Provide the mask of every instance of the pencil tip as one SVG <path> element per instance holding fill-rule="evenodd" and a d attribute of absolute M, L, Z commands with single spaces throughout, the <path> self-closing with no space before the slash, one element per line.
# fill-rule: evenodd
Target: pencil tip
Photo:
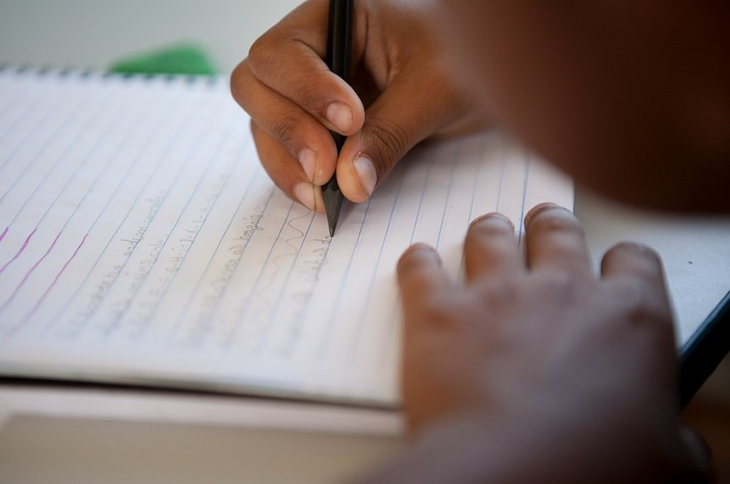
<path fill-rule="evenodd" d="M 333 176 L 331 180 L 323 187 L 322 194 L 328 223 L 330 236 L 333 237 L 336 228 L 342 204 L 343 204 L 344 198 L 340 190 L 335 177 Z"/>

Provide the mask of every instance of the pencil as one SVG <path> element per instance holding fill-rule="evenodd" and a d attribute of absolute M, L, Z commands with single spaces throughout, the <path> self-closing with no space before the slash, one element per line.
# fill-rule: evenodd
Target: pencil
<path fill-rule="evenodd" d="M 329 8 L 328 45 L 327 64 L 331 71 L 348 83 L 351 63 L 352 40 L 354 0 L 330 0 Z M 339 188 L 335 173 L 332 177 L 322 188 L 323 199 L 329 228 L 330 236 L 334 235 L 344 198 Z M 340 134 L 332 132 L 339 154 L 346 138 Z"/>

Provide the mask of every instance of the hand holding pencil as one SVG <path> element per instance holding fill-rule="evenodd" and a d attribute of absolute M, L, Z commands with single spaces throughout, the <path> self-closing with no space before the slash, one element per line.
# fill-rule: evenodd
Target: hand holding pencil
<path fill-rule="evenodd" d="M 252 130 L 262 164 L 280 189 L 312 210 L 324 212 L 322 187 L 336 174 L 339 187 L 345 198 L 353 202 L 364 202 L 410 148 L 432 135 L 472 129 L 486 124 L 485 118 L 475 109 L 475 105 L 442 63 L 438 43 L 422 18 L 418 8 L 407 2 L 365 2 L 356 4 L 353 28 L 350 84 L 331 71 L 327 65 L 329 0 L 310 0 L 300 6 L 257 40 L 246 59 L 237 67 L 232 77 L 232 91 L 235 98 L 252 117 Z M 331 131 L 347 137 L 339 156 Z"/>

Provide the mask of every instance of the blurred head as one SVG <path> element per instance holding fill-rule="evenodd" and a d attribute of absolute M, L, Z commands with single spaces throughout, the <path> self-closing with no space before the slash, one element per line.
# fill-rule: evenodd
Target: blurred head
<path fill-rule="evenodd" d="M 573 176 L 577 182 L 615 199 L 652 208 L 730 211 L 730 160 L 730 2 L 719 0 L 556 1 L 552 0 L 441 0 L 437 12 L 449 51 L 456 59 L 463 75 L 472 82 L 487 109 L 492 110 L 507 128 L 544 157 Z"/>

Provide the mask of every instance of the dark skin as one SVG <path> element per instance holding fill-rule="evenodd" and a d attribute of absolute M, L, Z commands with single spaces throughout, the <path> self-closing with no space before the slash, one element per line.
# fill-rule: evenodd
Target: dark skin
<path fill-rule="evenodd" d="M 355 203 L 366 200 L 408 148 L 426 138 L 493 124 L 495 120 L 584 185 L 618 200 L 650 208 L 730 212 L 730 199 L 724 192 L 730 169 L 730 5 L 714 0 L 641 0 L 634 2 L 588 2 L 451 0 L 440 2 L 363 0 L 358 3 L 355 33 L 355 90 L 341 83 L 324 66 L 327 0 L 309 0 L 262 37 L 231 77 L 234 96 L 252 116 L 252 128 L 263 165 L 281 189 L 311 208 L 322 211 L 320 187 L 336 170 L 344 194 Z M 509 221 L 494 213 L 475 220 L 465 237 L 466 284 L 458 286 L 448 279 L 434 250 L 419 244 L 406 251 L 397 267 L 404 308 L 403 397 L 414 444 L 410 453 L 371 479 L 384 482 L 562 482 L 697 482 L 709 477 L 708 459 L 696 439 L 679 421 L 676 356 L 672 317 L 660 259 L 647 247 L 622 243 L 604 255 L 599 275 L 592 272 L 582 228 L 571 212 L 555 206 L 538 206 L 526 218 L 525 253 L 518 248 Z M 335 129 L 350 137 L 338 158 L 327 129 Z"/>
<path fill-rule="evenodd" d="M 489 214 L 473 222 L 464 242 L 466 282 L 460 287 L 449 279 L 436 252 L 423 244 L 412 247 L 400 259 L 398 274 L 405 311 L 405 342 L 403 358 L 403 394 L 410 426 L 422 441 L 410 457 L 375 480 L 386 482 L 534 482 L 549 483 L 682 482 L 701 477 L 708 469 L 693 459 L 691 435 L 682 428 L 677 407 L 676 365 L 671 312 L 659 255 L 639 244 L 622 244 L 611 249 L 602 260 L 600 275 L 594 275 L 582 228 L 571 212 L 553 205 L 541 205 L 528 213 L 524 256 L 517 244 L 511 222 L 499 214 Z"/>
<path fill-rule="evenodd" d="M 730 198 L 724 195 L 730 160 L 730 3 L 713 0 L 643 0 L 631 3 L 602 0 L 587 2 L 561 2 L 559 6 L 546 0 L 494 1 L 459 0 L 440 3 L 438 14 L 444 35 L 468 78 L 475 79 L 474 89 L 504 123 L 534 149 L 571 174 L 580 183 L 614 199 L 651 208 L 693 211 L 730 212 Z"/>
<path fill-rule="evenodd" d="M 447 135 L 486 125 L 492 118 L 474 103 L 473 96 L 455 84 L 448 67 L 440 62 L 437 42 L 427 25 L 408 2 L 359 2 L 356 12 L 353 46 L 353 88 L 331 73 L 322 59 L 326 54 L 328 0 L 317 0 L 304 3 L 256 41 L 249 55 L 234 71 L 231 84 L 234 97 L 252 115 L 252 131 L 264 168 L 283 191 L 312 210 L 324 212 L 320 187 L 336 173 L 341 191 L 350 201 L 361 202 L 367 200 L 379 182 L 384 179 L 407 151 L 420 141 L 437 134 Z M 339 158 L 329 130 L 338 131 L 348 137 Z"/>

